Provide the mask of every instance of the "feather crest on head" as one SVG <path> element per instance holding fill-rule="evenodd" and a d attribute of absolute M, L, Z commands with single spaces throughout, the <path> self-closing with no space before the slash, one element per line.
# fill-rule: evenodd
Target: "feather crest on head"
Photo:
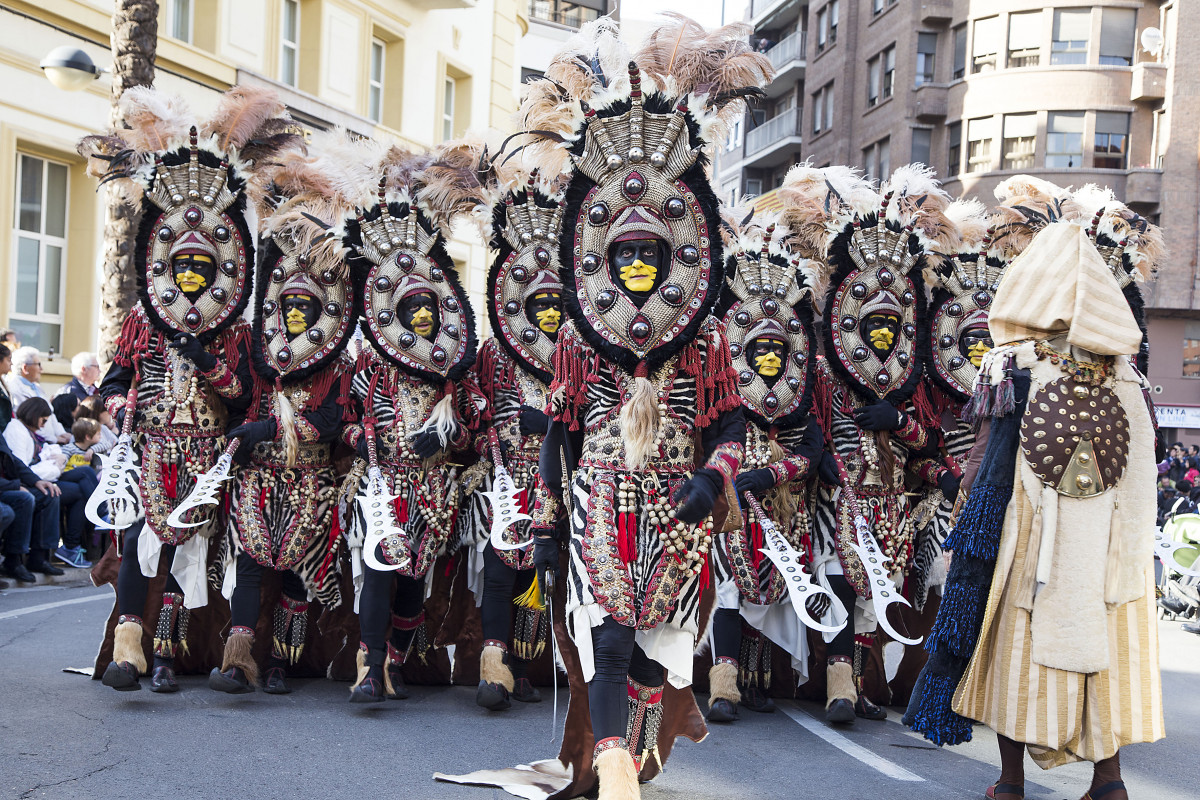
<path fill-rule="evenodd" d="M 886 219 L 904 228 L 910 225 L 925 250 L 950 250 L 958 247 L 958 229 L 946 216 L 945 212 L 951 201 L 949 194 L 941 187 L 932 168 L 920 163 L 911 163 L 897 168 L 880 188 L 880 193 L 892 196 L 886 212 Z"/>
<path fill-rule="evenodd" d="M 482 136 L 476 134 L 440 145 L 433 153 L 431 159 L 419 175 L 420 186 L 418 200 L 422 210 L 434 223 L 448 235 L 455 221 L 464 216 L 470 216 L 481 229 L 486 226 L 490 212 L 489 194 L 484 182 L 486 173 L 481 175 L 481 159 L 487 150 Z"/>
<path fill-rule="evenodd" d="M 819 169 L 807 162 L 791 167 L 778 191 L 784 207 L 781 218 L 795 236 L 794 247 L 802 256 L 824 262 L 829 248 L 833 241 L 856 216 L 864 217 L 878 210 L 880 199 L 871 184 L 856 169 L 838 165 Z"/>
<path fill-rule="evenodd" d="M 999 184 L 993 192 L 1000 204 L 995 210 L 993 246 L 1002 260 L 1011 261 L 1025 249 L 1041 229 L 1051 222 L 1075 215 L 1075 207 L 1068 191 L 1048 181 L 1028 175 L 1017 175 Z"/>
<path fill-rule="evenodd" d="M 1160 228 L 1150 223 L 1116 198 L 1111 188 L 1088 184 L 1073 193 L 1072 198 L 1080 222 L 1095 229 L 1096 234 L 1114 245 L 1124 243 L 1123 252 L 1137 272 L 1134 277 L 1138 280 L 1148 280 L 1153 274 L 1157 265 L 1165 255 L 1165 240 Z"/>

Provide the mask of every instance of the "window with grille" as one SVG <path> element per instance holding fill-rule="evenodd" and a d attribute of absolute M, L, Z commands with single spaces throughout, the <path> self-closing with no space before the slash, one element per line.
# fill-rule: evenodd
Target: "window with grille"
<path fill-rule="evenodd" d="M 66 239 L 69 193 L 67 165 L 19 153 L 17 157 L 17 191 L 13 237 L 15 245 L 10 293 L 9 325 L 16 331 L 22 344 L 34 346 L 42 351 L 61 350 L 61 332 L 63 321 L 64 283 L 66 264 Z"/>
<path fill-rule="evenodd" d="M 1083 167 L 1083 146 L 1084 112 L 1049 112 L 1047 126 L 1045 167 L 1050 168 L 1067 169 Z"/>
<path fill-rule="evenodd" d="M 991 149 L 994 136 L 995 120 L 991 117 L 968 120 L 968 136 L 967 173 L 974 173 L 986 172 L 992 170 L 992 154 Z"/>
<path fill-rule="evenodd" d="M 966 67 L 967 39 L 967 29 L 965 24 L 955 27 L 952 32 L 953 34 L 954 55 L 952 77 L 953 81 L 965 77 Z"/>
<path fill-rule="evenodd" d="M 1028 169 L 1034 167 L 1034 160 L 1037 129 L 1037 117 L 1035 113 L 1005 115 L 1003 122 L 1003 169 L 1016 170 Z"/>
<path fill-rule="evenodd" d="M 1136 9 L 1103 8 L 1102 13 L 1099 61 L 1100 65 L 1131 66 L 1133 61 L 1136 31 Z"/>
<path fill-rule="evenodd" d="M 976 20 L 972 45 L 972 73 L 986 72 L 995 70 L 1000 39 L 1000 24 L 998 15 Z"/>
<path fill-rule="evenodd" d="M 957 176 L 961 168 L 961 145 L 962 127 L 961 123 L 957 122 L 947 126 L 947 177 Z"/>
<path fill-rule="evenodd" d="M 282 11 L 280 79 L 282 83 L 296 87 L 298 78 L 298 63 L 300 8 L 298 0 L 283 0 Z"/>
<path fill-rule="evenodd" d="M 1091 26 L 1091 9 L 1062 9 L 1054 11 L 1053 37 L 1050 64 L 1055 65 L 1081 65 L 1087 63 L 1087 52 Z"/>
<path fill-rule="evenodd" d="M 1093 159 L 1095 168 L 1114 169 L 1128 169 L 1129 114 L 1120 112 L 1097 112 L 1095 118 L 1094 148 Z"/>
<path fill-rule="evenodd" d="M 1008 49 L 1007 64 L 1008 68 L 1017 68 L 1037 66 L 1040 61 L 1040 50 L 1043 16 L 1041 10 L 1031 12 L 1010 14 L 1008 18 L 1009 25 L 1008 34 Z"/>
<path fill-rule="evenodd" d="M 932 83 L 935 79 L 935 71 L 937 40 L 937 33 L 918 33 L 917 52 L 917 58 L 914 85 L 920 86 L 926 83 Z"/>

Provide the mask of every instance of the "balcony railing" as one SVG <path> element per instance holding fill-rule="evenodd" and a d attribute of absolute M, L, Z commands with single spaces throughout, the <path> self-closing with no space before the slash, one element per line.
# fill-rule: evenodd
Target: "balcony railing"
<path fill-rule="evenodd" d="M 801 107 L 794 107 L 777 116 L 767 120 L 756 128 L 747 132 L 745 138 L 745 151 L 746 157 L 752 155 L 785 138 L 800 135 Z"/>
<path fill-rule="evenodd" d="M 782 70 L 785 65 L 797 60 L 804 60 L 806 56 L 806 39 L 805 32 L 795 32 L 776 43 L 765 53 L 776 71 Z"/>
<path fill-rule="evenodd" d="M 532 19 L 553 23 L 573 28 L 579 28 L 584 24 L 598 19 L 600 12 L 594 9 L 560 0 L 528 0 L 528 16 Z"/>

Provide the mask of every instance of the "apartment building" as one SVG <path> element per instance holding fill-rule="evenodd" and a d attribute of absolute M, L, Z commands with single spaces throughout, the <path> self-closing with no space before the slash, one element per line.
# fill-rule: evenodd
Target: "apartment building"
<path fill-rule="evenodd" d="M 427 148 L 475 128 L 507 126 L 517 103 L 517 43 L 528 28 L 524 0 L 177 0 L 161 0 L 155 86 L 184 96 L 199 115 L 211 111 L 222 91 L 238 83 L 274 86 L 297 120 L 313 131 L 340 126 L 363 135 L 395 140 L 412 148 Z M 107 75 L 79 93 L 52 87 L 37 65 L 46 54 L 63 44 L 83 48 L 99 67 L 110 65 L 111 0 L 42 0 L 36 3 L 7 1 L 0 5 L 0 218 L 0 324 L 17 329 L 23 342 L 60 355 L 95 349 L 104 200 L 74 150 L 77 139 L 108 126 L 110 107 Z M 487 249 L 466 227 L 448 245 L 469 291 L 481 306 L 486 285 Z M 43 359 L 51 375 L 69 370 L 64 358 Z"/>
<path fill-rule="evenodd" d="M 951 193 L 992 201 L 993 188 L 1008 176 L 1027 172 L 1064 186 L 1108 185 L 1133 208 L 1164 227 L 1171 255 L 1146 293 L 1151 349 L 1150 376 L 1163 425 L 1169 435 L 1200 443 L 1200 297 L 1197 293 L 1200 222 L 1200 55 L 1182 44 L 1200 37 L 1200 7 L 1184 0 L 826 0 L 752 0 L 748 12 L 755 45 L 760 41 L 779 72 L 765 102 L 750 112 L 719 155 L 717 176 L 723 195 L 757 195 L 765 208 L 790 165 L 809 159 L 819 166 L 840 162 L 857 166 L 874 179 L 911 160 L 932 164 Z"/>
<path fill-rule="evenodd" d="M 519 42 L 518 57 L 521 83 L 543 75 L 550 61 L 568 39 L 583 25 L 607 14 L 618 17 L 616 0 L 519 0 L 529 25 Z"/>

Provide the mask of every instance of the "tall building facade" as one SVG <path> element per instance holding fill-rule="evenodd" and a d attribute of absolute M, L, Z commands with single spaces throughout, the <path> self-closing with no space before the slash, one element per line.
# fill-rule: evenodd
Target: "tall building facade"
<path fill-rule="evenodd" d="M 210 112 L 222 92 L 235 84 L 263 84 L 275 88 L 296 119 L 313 131 L 339 126 L 423 150 L 474 128 L 505 127 L 516 105 L 519 78 L 518 41 L 529 28 L 526 0 L 244 0 L 160 0 L 156 87 L 183 95 L 197 114 Z M 0 198 L 0 324 L 16 329 L 23 343 L 68 356 L 44 361 L 50 379 L 67 371 L 70 353 L 95 349 L 104 200 L 74 150 L 77 139 L 108 127 L 110 90 L 107 75 L 79 93 L 62 91 L 49 84 L 37 64 L 53 49 L 66 44 L 84 49 L 98 66 L 110 65 L 111 0 L 17 0 L 0 8 Z M 486 285 L 487 249 L 466 228 L 448 244 L 469 291 L 481 305 Z"/>
<path fill-rule="evenodd" d="M 1009 176 L 1028 172 L 1063 186 L 1106 185 L 1134 209 L 1163 227 L 1170 252 L 1154 283 L 1145 287 L 1151 348 L 1150 377 L 1163 426 L 1171 436 L 1200 443 L 1200 294 L 1197 290 L 1200 225 L 1200 55 L 1185 44 L 1200 36 L 1200 6 L 1183 0 L 810 0 L 751 0 L 752 43 L 762 47 L 779 72 L 765 99 L 733 132 L 718 160 L 717 177 L 723 196 L 757 195 L 767 208 L 789 165 L 808 160 L 817 165 L 854 164 L 875 180 L 910 160 L 934 166 L 949 192 L 992 202 L 994 188 Z"/>

